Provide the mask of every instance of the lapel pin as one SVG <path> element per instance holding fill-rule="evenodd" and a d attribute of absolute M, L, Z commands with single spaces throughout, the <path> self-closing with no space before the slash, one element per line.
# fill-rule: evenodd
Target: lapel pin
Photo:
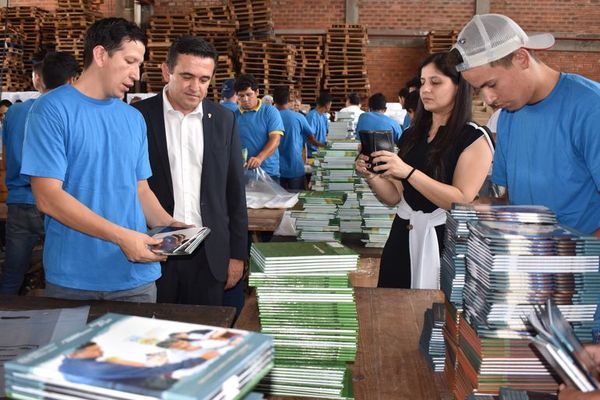
<path fill-rule="evenodd" d="M 213 116 L 212 115 L 211 113 L 208 113 L 208 117 L 209 119 Z"/>

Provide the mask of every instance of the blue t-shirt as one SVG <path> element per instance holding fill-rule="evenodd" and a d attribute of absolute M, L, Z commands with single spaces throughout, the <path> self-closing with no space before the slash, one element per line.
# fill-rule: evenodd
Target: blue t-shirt
<path fill-rule="evenodd" d="M 257 108 L 253 110 L 243 111 L 238 108 L 235 112 L 237 125 L 239 129 L 242 147 L 247 149 L 248 153 L 248 158 L 257 156 L 263 149 L 267 143 L 271 133 L 275 132 L 282 135 L 284 128 L 279 111 L 273 106 L 264 104 L 259 100 Z M 268 175 L 275 177 L 280 177 L 279 158 L 279 151 L 277 148 L 274 153 L 262 162 L 261 167 Z"/>
<path fill-rule="evenodd" d="M 399 124 L 391 118 L 380 112 L 365 112 L 359 117 L 355 132 L 356 138 L 359 139 L 359 133 L 361 130 L 370 131 L 392 131 L 394 143 L 398 143 L 402 134 L 402 130 Z"/>
<path fill-rule="evenodd" d="M 408 111 L 405 115 L 402 126 L 402 130 L 406 130 L 410 125 L 411 121 L 411 119 L 408 113 Z"/>
<path fill-rule="evenodd" d="M 29 114 L 23 151 L 22 173 L 30 176 L 51 178 L 63 181 L 63 189 L 92 211 L 115 224 L 140 232 L 146 232 L 147 228 L 137 189 L 138 181 L 147 179 L 151 174 L 148 156 L 146 126 L 142 115 L 136 110 L 118 99 L 98 100 L 87 97 L 70 85 L 64 85 L 46 94 L 36 101 Z M 160 265 L 156 263 L 130 263 L 119 247 L 111 242 L 96 238 L 67 227 L 48 215 L 45 220 L 46 232 L 43 261 L 48 282 L 60 286 L 84 290 L 103 291 L 127 290 L 152 282 L 160 277 Z"/>
<path fill-rule="evenodd" d="M 600 112 L 600 84 L 577 75 L 561 74 L 559 81 L 551 93 L 541 101 L 512 112 L 503 110 L 500 115 L 497 128 L 497 145 L 493 166 L 492 179 L 494 183 L 507 187 L 510 203 L 520 205 L 545 205 L 555 212 L 560 223 L 589 234 L 600 228 Z"/>
<path fill-rule="evenodd" d="M 316 109 L 312 109 L 306 117 L 314 133 L 316 140 L 321 143 L 326 143 L 327 136 L 328 130 L 328 120 L 326 115 L 318 112 Z M 312 157 L 313 153 L 317 151 L 317 147 L 311 144 L 307 144 L 307 149 L 308 157 Z"/>
<path fill-rule="evenodd" d="M 313 132 L 305 117 L 299 113 L 287 109 L 280 111 L 281 116 L 285 130 L 285 135 L 282 137 L 279 148 L 280 154 L 280 176 L 286 178 L 294 178 L 304 176 L 304 163 L 302 157 L 303 146 L 307 139 Z"/>
<path fill-rule="evenodd" d="M 229 109 L 234 112 L 239 108 L 237 103 L 229 101 L 224 101 L 220 104 L 223 106 Z"/>
<path fill-rule="evenodd" d="M 35 99 L 30 99 L 22 103 L 16 103 L 10 107 L 6 113 L 3 126 L 2 139 L 5 146 L 6 156 L 6 176 L 5 181 L 8 191 L 7 204 L 35 204 L 35 200 L 33 195 L 28 177 L 21 175 L 21 164 L 23 143 L 25 135 L 25 127 L 28 114 L 30 109 L 34 103 Z"/>

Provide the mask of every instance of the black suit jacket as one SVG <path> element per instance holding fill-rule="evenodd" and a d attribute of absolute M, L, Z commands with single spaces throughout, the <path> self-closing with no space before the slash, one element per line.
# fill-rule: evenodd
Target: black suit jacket
<path fill-rule="evenodd" d="M 239 135 L 234 115 L 231 111 L 220 105 L 205 99 L 203 104 L 204 156 L 202 166 L 200 207 L 203 224 L 211 229 L 211 233 L 204 241 L 204 246 L 211 271 L 214 277 L 221 281 L 226 280 L 229 258 L 247 260 L 248 223 L 245 192 L 245 180 Z M 146 122 L 150 163 L 153 175 L 148 179 L 149 185 L 166 211 L 172 215 L 174 210 L 173 186 L 168 157 L 162 92 L 157 95 L 132 105 L 141 112 Z"/>

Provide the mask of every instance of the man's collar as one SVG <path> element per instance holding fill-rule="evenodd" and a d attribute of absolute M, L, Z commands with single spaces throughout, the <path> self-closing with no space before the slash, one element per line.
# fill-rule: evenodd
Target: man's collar
<path fill-rule="evenodd" d="M 182 113 L 179 111 L 174 109 L 168 98 L 167 94 L 168 86 L 164 86 L 162 93 L 163 99 L 163 109 L 165 113 L 172 112 L 178 113 L 176 112 Z M 203 102 L 200 102 L 196 108 L 191 112 L 185 115 L 190 115 L 199 114 L 201 118 L 203 115 Z"/>
<path fill-rule="evenodd" d="M 245 112 L 249 112 L 252 111 L 256 112 L 261 108 L 262 104 L 262 103 L 261 99 L 258 99 L 258 101 L 257 105 L 254 109 L 244 110 L 240 105 L 239 109 L 242 114 Z"/>

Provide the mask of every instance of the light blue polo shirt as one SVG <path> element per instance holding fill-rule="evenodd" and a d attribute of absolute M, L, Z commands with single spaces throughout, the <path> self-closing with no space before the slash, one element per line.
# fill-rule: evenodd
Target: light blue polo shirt
<path fill-rule="evenodd" d="M 326 143 L 328 130 L 328 120 L 326 115 L 319 112 L 315 109 L 311 109 L 306 117 L 314 133 L 316 140 L 321 143 Z M 312 157 L 313 153 L 317 151 L 317 147 L 311 144 L 307 144 L 307 149 L 308 157 Z"/>
<path fill-rule="evenodd" d="M 302 155 L 304 144 L 313 132 L 305 117 L 299 113 L 287 109 L 280 112 L 286 134 L 281 139 L 279 148 L 280 154 L 280 176 L 284 178 L 294 178 L 304 176 L 304 164 Z"/>
<path fill-rule="evenodd" d="M 234 112 L 239 108 L 237 103 L 230 101 L 224 101 L 220 104 L 223 106 Z"/>
<path fill-rule="evenodd" d="M 507 187 L 510 203 L 520 205 L 545 205 L 555 212 L 560 223 L 589 234 L 600 228 L 600 84 L 575 74 L 561 74 L 559 81 L 553 90 L 545 99 L 512 112 L 503 110 L 500 115 L 497 128 L 497 145 L 493 165 L 492 182 Z"/>
<path fill-rule="evenodd" d="M 6 174 L 5 181 L 8 191 L 7 204 L 35 204 L 35 200 L 33 195 L 28 177 L 21 175 L 21 164 L 23 143 L 25 135 L 25 127 L 27 118 L 29 111 L 34 103 L 35 99 L 30 99 L 24 102 L 13 104 L 6 113 L 3 125 L 2 138 L 6 150 Z"/>
<path fill-rule="evenodd" d="M 355 135 L 358 140 L 360 130 L 371 131 L 392 131 L 394 143 L 398 143 L 402 134 L 402 130 L 399 124 L 394 120 L 388 116 L 380 112 L 365 112 L 359 117 L 355 132 Z"/>
<path fill-rule="evenodd" d="M 138 181 L 147 179 L 151 174 L 148 153 L 146 127 L 143 117 L 137 110 L 118 99 L 98 100 L 86 96 L 70 85 L 64 85 L 46 94 L 36 101 L 30 111 L 26 129 L 21 173 L 30 176 L 51 178 L 63 181 L 63 189 L 95 213 L 118 225 L 140 232 L 147 232 L 146 222 L 137 189 Z M 96 238 L 67 227 L 48 215 L 45 220 L 46 232 L 43 260 L 47 281 L 53 284 L 74 289 L 98 291 L 113 291 L 130 289 L 153 282 L 160 277 L 160 265 L 156 263 L 130 263 L 119 247 L 111 242 Z"/>
<path fill-rule="evenodd" d="M 239 129 L 242 147 L 248 149 L 248 158 L 254 157 L 260 153 L 267 143 L 269 135 L 273 133 L 283 135 L 284 128 L 279 111 L 274 107 L 270 105 L 263 105 L 259 98 L 257 108 L 250 110 L 242 110 L 239 108 L 235 111 L 237 124 Z M 277 148 L 274 153 L 262 162 L 261 167 L 269 176 L 276 177 L 280 177 L 279 156 L 279 151 Z"/>

